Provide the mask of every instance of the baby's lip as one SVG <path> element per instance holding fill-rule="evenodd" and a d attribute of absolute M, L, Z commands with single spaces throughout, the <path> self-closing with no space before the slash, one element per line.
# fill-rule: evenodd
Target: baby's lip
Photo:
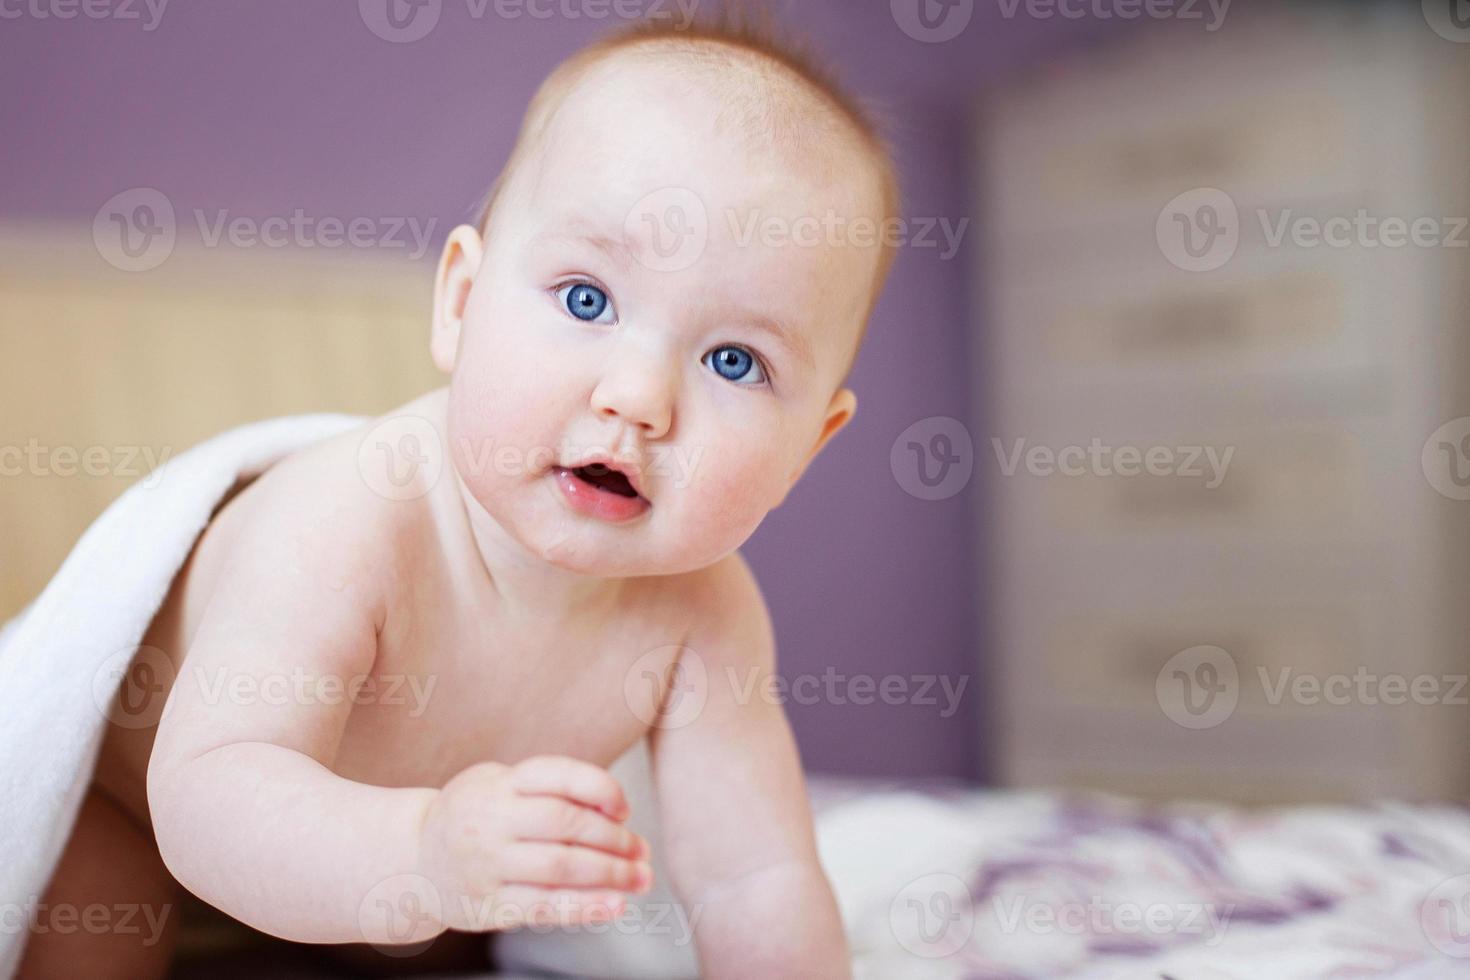
<path fill-rule="evenodd" d="M 624 475 L 635 492 L 644 500 L 648 500 L 641 468 L 624 460 L 618 460 L 607 454 L 598 452 L 590 454 L 579 461 L 563 464 L 563 469 L 574 470 L 581 468 L 602 467 L 607 470 L 614 470 Z"/>

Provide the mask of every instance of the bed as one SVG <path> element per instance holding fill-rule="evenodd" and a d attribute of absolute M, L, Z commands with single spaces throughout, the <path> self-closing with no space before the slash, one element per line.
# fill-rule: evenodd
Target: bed
<path fill-rule="evenodd" d="M 1461 806 L 1389 804 L 1251 809 L 1199 803 L 1146 804 L 1107 794 L 981 790 L 950 784 L 920 786 L 818 778 L 812 784 L 824 863 L 838 893 L 858 980 L 1289 980 L 1470 977 L 1470 811 Z M 233 954 L 186 963 L 177 978 L 272 975 L 305 979 L 330 975 L 308 966 L 292 967 L 261 954 L 248 960 Z"/>
<path fill-rule="evenodd" d="M 842 798 L 825 801 L 821 821 L 824 860 L 838 890 L 859 976 L 1029 980 L 1033 978 L 1218 980 L 1470 976 L 1470 814 L 1463 806 L 1370 805 L 1243 810 L 1204 804 L 1145 805 L 1114 796 L 965 790 L 860 792 L 848 785 Z"/>

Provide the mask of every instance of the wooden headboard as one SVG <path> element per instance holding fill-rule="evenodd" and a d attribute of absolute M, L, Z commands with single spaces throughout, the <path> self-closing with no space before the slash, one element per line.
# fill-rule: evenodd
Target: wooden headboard
<path fill-rule="evenodd" d="M 158 269 L 126 273 L 106 263 L 90 240 L 46 226 L 16 227 L 0 227 L 0 620 L 16 613 L 45 585 L 83 530 L 120 492 L 159 462 L 230 426 L 270 416 L 315 411 L 381 413 L 443 382 L 427 354 L 433 264 L 366 254 L 299 250 L 178 247 Z"/>

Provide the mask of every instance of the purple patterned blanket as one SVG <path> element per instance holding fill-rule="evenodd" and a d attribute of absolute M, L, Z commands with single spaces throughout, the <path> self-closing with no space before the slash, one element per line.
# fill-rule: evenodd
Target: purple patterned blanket
<path fill-rule="evenodd" d="M 1411 978 L 1470 977 L 1470 810 L 1456 806 L 1379 805 L 1248 810 L 1198 804 L 1149 806 L 1106 796 L 979 791 L 936 793 L 905 791 L 853 792 L 851 787 L 817 784 L 822 855 L 848 923 L 857 976 L 874 980 L 913 978 L 1136 980 L 1236 980 L 1390 977 Z"/>

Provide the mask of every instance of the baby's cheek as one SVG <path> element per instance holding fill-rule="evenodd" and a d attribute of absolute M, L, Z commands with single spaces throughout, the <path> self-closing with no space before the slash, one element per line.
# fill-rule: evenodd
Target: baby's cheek
<path fill-rule="evenodd" d="M 752 532 L 779 498 L 778 484 L 780 468 L 776 460 L 765 455 L 741 450 L 720 450 L 706 453 L 694 473 L 694 479 L 687 492 L 698 523 L 707 531 L 722 537 L 734 536 L 742 540 Z"/>

